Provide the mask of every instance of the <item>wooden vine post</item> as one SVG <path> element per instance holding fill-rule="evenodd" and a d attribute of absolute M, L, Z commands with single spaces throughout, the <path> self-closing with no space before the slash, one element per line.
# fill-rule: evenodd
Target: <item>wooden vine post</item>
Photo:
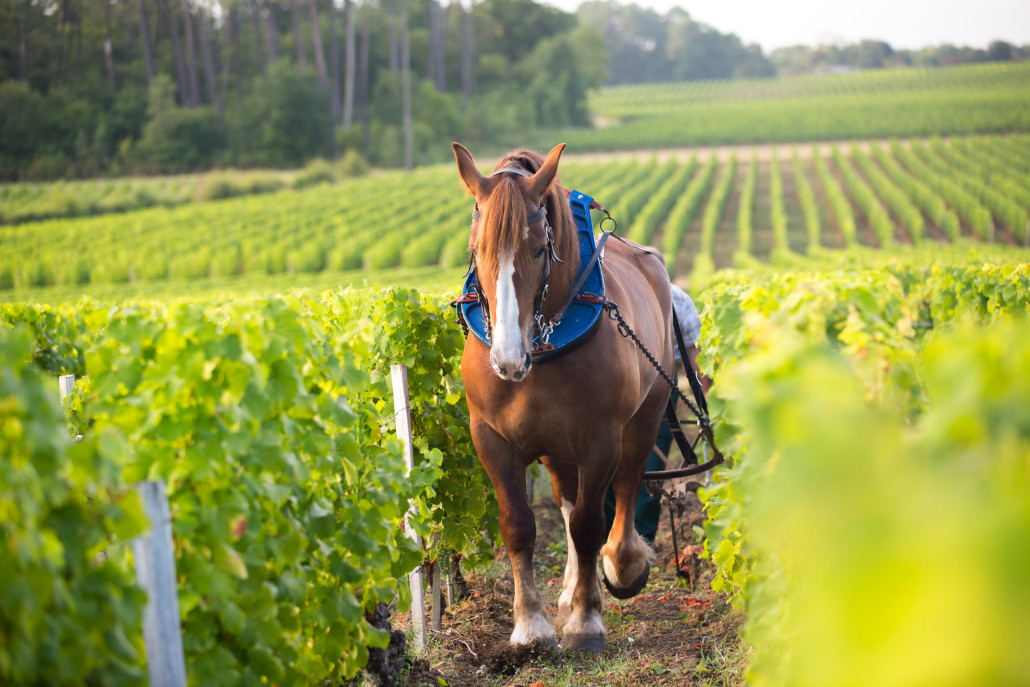
<path fill-rule="evenodd" d="M 391 366 L 392 383 L 394 399 L 394 413 L 398 438 L 403 442 L 406 472 L 410 473 L 414 466 L 407 375 L 407 369 L 404 364 Z M 421 565 L 409 574 L 409 582 L 412 598 L 412 624 L 416 651 L 420 652 L 424 649 L 426 641 L 426 622 L 424 604 L 424 586 Z M 407 534 L 412 541 L 419 543 L 419 538 L 408 522 L 410 511 L 409 506 L 409 515 L 405 517 L 405 527 Z"/>
<path fill-rule="evenodd" d="M 143 633 L 146 653 L 149 684 L 153 687 L 187 687 L 186 674 L 178 598 L 170 510 L 164 481 L 139 482 L 135 487 L 141 498 L 150 527 L 149 532 L 135 538 L 131 542 L 137 582 L 148 596 L 143 618 Z M 59 377 L 60 400 L 73 393 L 75 375 L 63 375 Z"/>

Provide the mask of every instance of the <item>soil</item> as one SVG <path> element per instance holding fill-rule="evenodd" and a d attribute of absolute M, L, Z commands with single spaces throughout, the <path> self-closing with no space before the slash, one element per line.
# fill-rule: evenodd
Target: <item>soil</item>
<path fill-rule="evenodd" d="M 669 506 L 665 502 L 655 546 L 659 560 L 646 587 L 639 596 L 622 602 L 604 592 L 604 616 L 608 633 L 606 649 L 599 656 L 568 652 L 560 647 L 553 649 L 536 646 L 515 648 L 507 641 L 513 628 L 512 614 L 513 584 L 509 560 L 503 549 L 497 552 L 497 561 L 486 570 L 466 572 L 469 595 L 444 610 L 441 632 L 430 637 L 425 651 L 402 674 L 399 685 L 538 687 L 561 685 L 742 685 L 748 650 L 737 637 L 745 616 L 728 604 L 724 595 L 710 591 L 711 563 L 699 560 L 694 527 L 702 524 L 701 506 L 695 495 L 688 492 L 676 517 L 676 534 L 683 573 L 677 577 Z M 553 617 L 565 563 L 565 533 L 561 515 L 549 495 L 536 501 L 537 535 L 535 563 L 540 591 Z M 394 627 L 405 628 L 408 618 L 394 618 Z"/>

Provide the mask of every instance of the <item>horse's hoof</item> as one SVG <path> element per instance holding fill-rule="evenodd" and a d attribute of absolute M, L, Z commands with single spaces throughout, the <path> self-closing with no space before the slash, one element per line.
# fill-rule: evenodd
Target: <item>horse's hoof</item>
<path fill-rule="evenodd" d="M 578 635 L 564 634 L 564 641 L 567 650 L 595 654 L 600 653 L 604 650 L 606 641 L 604 636 Z"/>
<path fill-rule="evenodd" d="M 603 582 L 610 594 L 619 599 L 629 599 L 639 594 L 646 584 L 649 578 L 649 567 L 645 567 L 641 575 L 630 585 L 624 588 L 619 588 L 612 585 L 609 581 L 606 575 L 603 575 Z"/>

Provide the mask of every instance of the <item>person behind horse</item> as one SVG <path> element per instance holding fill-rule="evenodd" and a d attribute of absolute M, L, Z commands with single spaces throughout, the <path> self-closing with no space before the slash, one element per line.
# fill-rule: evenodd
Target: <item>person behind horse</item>
<path fill-rule="evenodd" d="M 671 284 L 673 306 L 685 345 L 690 366 L 701 382 L 702 388 L 706 395 L 712 381 L 700 371 L 697 362 L 700 349 L 697 343 L 700 333 L 701 324 L 698 312 L 690 296 L 677 285 Z M 656 535 L 660 516 L 660 496 L 649 494 L 646 486 L 642 486 L 636 504 L 634 525 L 637 532 L 649 543 L 653 543 Z M 663 419 L 655 443 L 655 448 L 648 457 L 646 463 L 646 470 L 650 472 L 668 469 L 663 457 L 668 456 L 673 437 L 667 420 Z M 615 517 L 615 493 L 610 487 L 606 495 L 605 510 L 607 528 L 610 530 Z M 674 347 L 674 357 L 678 364 L 680 360 L 679 348 Z"/>

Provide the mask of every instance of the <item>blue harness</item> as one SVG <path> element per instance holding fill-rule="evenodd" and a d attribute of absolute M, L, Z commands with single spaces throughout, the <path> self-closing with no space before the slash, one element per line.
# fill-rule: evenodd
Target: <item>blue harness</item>
<path fill-rule="evenodd" d="M 582 284 L 563 313 L 559 313 L 559 320 L 538 328 L 533 341 L 532 359 L 536 362 L 544 362 L 572 350 L 589 339 L 599 324 L 604 307 L 604 284 L 600 260 L 591 260 L 596 250 L 590 208 L 593 198 L 574 190 L 569 194 L 569 202 L 576 226 L 580 260 L 579 280 Z M 486 346 L 491 345 L 488 313 L 484 309 L 476 270 L 474 264 L 470 269 L 463 286 L 461 296 L 453 302 L 461 324 Z"/>

